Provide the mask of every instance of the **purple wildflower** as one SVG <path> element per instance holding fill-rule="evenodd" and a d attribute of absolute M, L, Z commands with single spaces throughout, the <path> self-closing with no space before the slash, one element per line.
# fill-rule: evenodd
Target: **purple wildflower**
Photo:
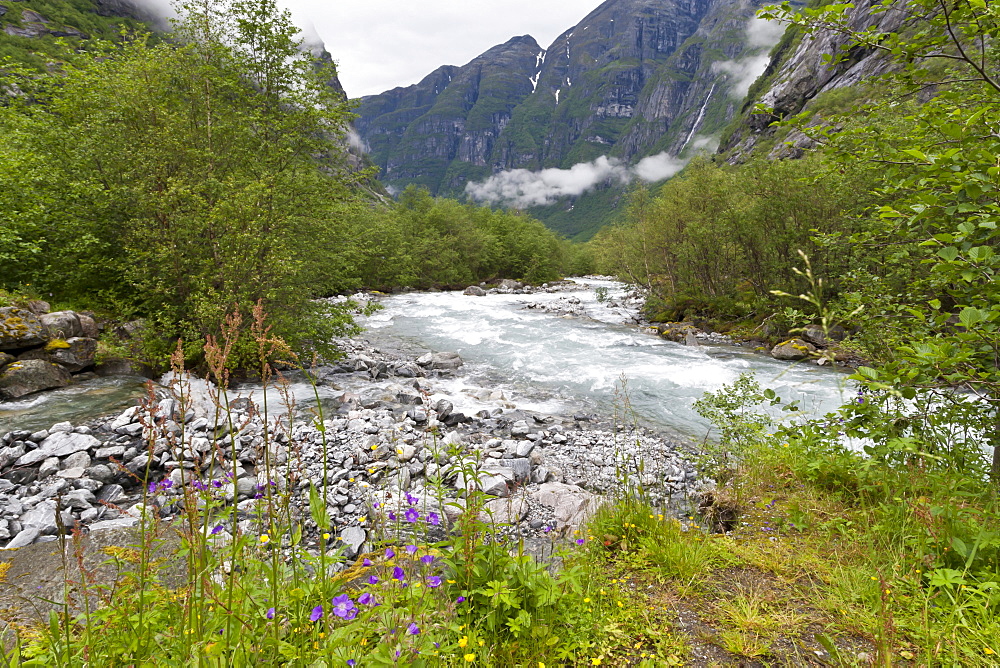
<path fill-rule="evenodd" d="M 456 603 L 459 604 L 463 603 L 466 599 L 467 598 L 463 596 L 459 596 L 456 600 Z"/>
<path fill-rule="evenodd" d="M 406 495 L 406 499 L 408 503 L 410 506 L 414 506 L 418 504 L 419 503 L 419 499 L 415 497 L 408 493 Z"/>
<path fill-rule="evenodd" d="M 391 548 L 386 548 L 385 557 L 386 559 L 390 559 L 394 557 L 396 555 L 395 554 L 394 550 L 390 547 Z"/>
<path fill-rule="evenodd" d="M 434 512 L 428 514 L 426 519 L 427 523 L 435 526 L 440 525 L 440 518 L 438 514 Z"/>
<path fill-rule="evenodd" d="M 211 483 L 213 487 L 218 488 L 222 488 L 223 484 L 220 480 L 215 480 Z"/>
<path fill-rule="evenodd" d="M 153 494 L 156 490 L 157 486 L 155 482 L 151 481 L 148 486 L 148 492 Z"/>
<path fill-rule="evenodd" d="M 585 542 L 583 538 L 580 538 L 576 540 L 576 543 L 579 545 L 583 545 Z"/>
<path fill-rule="evenodd" d="M 356 665 L 356 661 L 354 659 L 351 659 L 347 660 L 346 665 L 352 668 Z"/>
<path fill-rule="evenodd" d="M 428 565 L 432 564 L 436 558 L 430 554 L 426 554 L 420 558 L 421 563 Z"/>
<path fill-rule="evenodd" d="M 377 605 L 375 598 L 370 592 L 364 592 L 358 599 L 358 603 L 362 605 L 368 605 L 372 606 Z"/>
<path fill-rule="evenodd" d="M 322 618 L 324 613 L 322 605 L 318 605 L 314 607 L 309 617 L 311 622 L 315 622 Z"/>
<path fill-rule="evenodd" d="M 267 619 L 273 619 L 275 616 L 275 609 L 276 608 L 272 607 L 266 611 L 265 615 Z"/>
<path fill-rule="evenodd" d="M 393 578 L 402 581 L 405 579 L 405 574 L 404 570 L 400 567 L 396 566 L 393 571 Z"/>
<path fill-rule="evenodd" d="M 164 490 L 172 488 L 173 484 L 173 481 L 169 479 L 163 479 L 160 484 L 160 488 Z"/>
<path fill-rule="evenodd" d="M 419 512 L 415 508 L 411 508 L 406 511 L 404 516 L 407 521 L 412 523 L 417 521 L 420 516 Z"/>
<path fill-rule="evenodd" d="M 332 598 L 333 609 L 333 613 L 337 616 L 347 620 L 353 620 L 357 615 L 357 609 L 353 601 L 345 594 Z"/>
<path fill-rule="evenodd" d="M 201 491 L 205 491 L 209 488 L 205 483 L 200 480 L 194 480 L 191 484 L 196 490 Z"/>
<path fill-rule="evenodd" d="M 415 622 L 411 622 L 407 628 L 407 634 L 412 635 L 416 635 L 420 633 L 420 629 Z"/>
<path fill-rule="evenodd" d="M 405 550 L 408 554 L 413 555 L 418 551 L 418 547 L 415 545 L 406 545 Z"/>
<path fill-rule="evenodd" d="M 370 576 L 368 580 L 369 584 L 373 585 L 377 583 L 378 583 L 379 579 L 375 576 L 373 575 L 371 576 Z"/>
<path fill-rule="evenodd" d="M 388 518 L 391 522 L 396 520 L 396 516 L 394 512 L 389 510 L 388 514 Z"/>
<path fill-rule="evenodd" d="M 428 586 L 432 588 L 436 588 L 440 586 L 442 582 L 440 577 L 436 576 L 431 576 L 427 578 Z"/>
<path fill-rule="evenodd" d="M 370 567 L 374 564 L 373 563 L 369 558 L 365 558 L 361 564 L 365 567 Z"/>
<path fill-rule="evenodd" d="M 217 525 L 212 529 L 211 534 L 212 535 L 216 535 L 223 531 L 224 528 L 223 525 Z"/>

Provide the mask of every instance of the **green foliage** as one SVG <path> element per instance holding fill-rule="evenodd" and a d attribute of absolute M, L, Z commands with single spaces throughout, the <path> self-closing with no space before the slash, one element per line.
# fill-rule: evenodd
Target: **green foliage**
<path fill-rule="evenodd" d="M 878 447 L 912 451 L 979 474 L 981 463 L 976 442 L 994 445 L 993 478 L 1000 482 L 1000 364 L 1000 292 L 995 278 L 1000 262 L 994 250 L 1000 239 L 1000 171 L 995 160 L 1000 148 L 993 125 L 1000 110 L 1000 67 L 995 46 L 999 32 L 996 9 L 980 2 L 943 8 L 929 0 L 910 0 L 907 5 L 914 18 L 912 29 L 884 35 L 873 28 L 858 30 L 848 25 L 845 6 L 833 5 L 796 12 L 786 5 L 767 9 L 767 14 L 787 18 L 809 32 L 834 29 L 847 35 L 854 46 L 880 50 L 897 65 L 883 86 L 894 102 L 876 102 L 844 122 L 841 132 L 813 127 L 842 163 L 866 160 L 884 165 L 878 185 L 882 204 L 849 240 L 854 247 L 847 282 L 850 302 L 872 305 L 863 327 L 879 334 L 884 343 L 869 346 L 870 355 L 881 364 L 857 377 L 872 390 L 872 401 L 898 426 L 893 433 L 879 433 Z M 839 236 L 827 237 L 828 245 L 843 245 Z M 974 400 L 964 398 L 957 389 L 972 393 Z M 929 101 L 919 98 L 930 90 Z"/>
<path fill-rule="evenodd" d="M 811 250 L 814 230 L 832 231 L 851 229 L 852 213 L 863 209 L 867 199 L 858 196 L 857 187 L 864 177 L 863 170 L 835 170 L 819 159 L 781 162 L 758 161 L 738 168 L 726 168 L 698 159 L 654 193 L 639 189 L 632 193 L 622 222 L 601 232 L 593 242 L 599 270 L 648 287 L 663 308 L 681 312 L 692 309 L 683 303 L 715 304 L 733 319 L 741 319 L 783 303 L 771 296 L 775 288 L 799 293 L 807 284 L 794 266 L 799 250 Z M 837 274 L 842 261 L 834 252 L 810 255 L 819 272 Z"/>
<path fill-rule="evenodd" d="M 488 208 L 461 204 L 453 200 L 431 197 L 427 190 L 411 186 L 401 194 L 397 203 L 391 207 L 353 207 L 352 215 L 356 217 L 354 238 L 347 241 L 348 255 L 353 255 L 358 283 L 368 288 L 385 289 L 403 285 L 416 288 L 443 287 L 460 288 L 473 283 L 504 278 L 522 279 L 535 284 L 560 278 L 569 268 L 572 255 L 570 246 L 534 219 L 514 212 L 494 211 Z"/>

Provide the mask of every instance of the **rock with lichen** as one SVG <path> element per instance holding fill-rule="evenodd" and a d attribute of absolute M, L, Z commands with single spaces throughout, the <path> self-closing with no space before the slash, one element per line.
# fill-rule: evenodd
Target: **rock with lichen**
<path fill-rule="evenodd" d="M 778 344 L 772 349 L 771 353 L 772 357 L 779 360 L 794 361 L 798 361 L 810 358 L 816 351 L 816 347 L 810 343 L 798 338 L 794 338 Z"/>
<path fill-rule="evenodd" d="M 48 389 L 66 386 L 70 381 L 70 373 L 59 365 L 43 360 L 20 360 L 5 366 L 0 374 L 0 398 L 9 399 L 16 399 L 26 395 Z"/>
<path fill-rule="evenodd" d="M 30 311 L 16 306 L 0 308 L 0 350 L 12 350 L 37 346 L 45 344 L 48 337 L 46 329 L 40 318 Z"/>

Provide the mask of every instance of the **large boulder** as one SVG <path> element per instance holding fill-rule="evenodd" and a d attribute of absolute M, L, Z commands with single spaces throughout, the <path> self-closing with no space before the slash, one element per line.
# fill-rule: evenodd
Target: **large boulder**
<path fill-rule="evenodd" d="M 798 338 L 795 338 L 776 345 L 771 352 L 772 357 L 779 360 L 792 361 L 798 361 L 810 358 L 816 351 L 816 347 L 810 343 Z"/>
<path fill-rule="evenodd" d="M 47 333 L 43 321 L 29 310 L 13 306 L 0 308 L 0 350 L 10 350 L 42 345 L 47 341 Z"/>
<path fill-rule="evenodd" d="M 478 286 L 473 285 L 468 287 L 464 290 L 463 294 L 469 296 L 484 296 L 487 294 L 485 290 Z"/>
<path fill-rule="evenodd" d="M 77 314 L 72 311 L 58 311 L 40 316 L 41 323 L 48 329 L 49 335 L 54 338 L 65 339 L 76 337 L 85 336 L 84 328 Z"/>
<path fill-rule="evenodd" d="M 59 365 L 74 373 L 94 365 L 97 351 L 97 342 L 94 338 L 78 337 L 72 337 L 66 340 L 60 339 L 52 339 L 44 348 L 32 350 L 21 355 L 18 359 L 25 360 L 33 359 L 48 361 Z"/>
<path fill-rule="evenodd" d="M 70 374 L 66 369 L 45 360 L 26 360 L 14 362 L 5 367 L 0 372 L 0 398 L 7 399 L 14 399 L 43 390 L 66 386 L 70 381 Z"/>
<path fill-rule="evenodd" d="M 555 482 L 547 482 L 540 485 L 538 490 L 531 494 L 532 498 L 537 502 L 553 509 L 555 519 L 559 529 L 577 529 L 588 519 L 592 516 L 602 502 L 600 498 L 578 486 Z"/>

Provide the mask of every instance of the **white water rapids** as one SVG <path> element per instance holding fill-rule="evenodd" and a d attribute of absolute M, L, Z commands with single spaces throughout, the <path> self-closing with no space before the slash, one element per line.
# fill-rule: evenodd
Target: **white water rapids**
<path fill-rule="evenodd" d="M 519 408 L 557 415 L 594 414 L 609 418 L 624 407 L 618 389 L 624 377 L 631 403 L 641 424 L 700 439 L 705 437 L 709 425 L 693 411 L 692 404 L 705 393 L 734 381 L 742 372 L 753 371 L 761 385 L 776 390 L 785 400 L 798 400 L 805 414 L 818 415 L 834 409 L 849 397 L 843 373 L 806 363 L 788 364 L 740 347 L 715 345 L 687 346 L 665 340 L 628 322 L 631 314 L 598 301 L 594 288 L 604 287 L 612 303 L 625 292 L 623 284 L 600 279 L 577 279 L 588 289 L 570 292 L 468 296 L 455 292 L 401 294 L 383 299 L 381 312 L 362 320 L 368 331 L 363 334 L 375 347 L 403 351 L 412 359 L 426 352 L 458 351 L 466 362 L 454 376 L 428 379 L 434 400 L 445 396 L 466 414 L 513 405 Z M 7 429 L 40 429 L 62 420 L 80 421 L 123 408 L 143 393 L 138 379 L 93 379 L 67 388 L 0 404 L 0 432 Z M 364 394 L 386 385 L 408 382 L 401 377 L 373 383 L 362 374 L 335 375 L 335 387 L 320 385 L 321 399 L 333 401 L 343 390 Z M 585 317 L 565 317 L 525 307 L 529 303 L 550 303 L 577 297 L 586 311 Z M 314 403 L 312 386 L 299 380 L 290 386 L 299 408 Z M 260 403 L 260 389 L 245 383 L 236 392 Z M 269 412 L 282 410 L 276 393 L 268 395 Z"/>
<path fill-rule="evenodd" d="M 577 279 L 589 288 L 582 292 L 467 296 L 457 292 L 402 294 L 383 300 L 384 309 L 366 320 L 367 336 L 377 347 L 380 342 L 411 348 L 415 354 L 425 350 L 459 352 L 466 363 L 454 380 L 446 381 L 448 396 L 466 398 L 462 410 L 492 407 L 489 401 L 477 407 L 471 395 L 484 394 L 477 389 L 500 389 L 519 408 L 559 414 L 598 413 L 609 417 L 622 403 L 615 389 L 625 377 L 631 404 L 641 423 L 700 438 L 705 436 L 708 425 L 691 407 L 703 394 L 735 381 L 741 373 L 752 371 L 762 387 L 775 389 L 785 400 L 797 400 L 804 413 L 818 416 L 838 407 L 850 394 L 844 373 L 806 363 L 788 364 L 740 347 L 715 345 L 689 346 L 672 342 L 627 323 L 628 313 L 599 302 L 593 288 L 606 287 L 610 303 L 623 295 L 625 286 L 616 282 L 594 279 Z M 580 298 L 588 317 L 565 317 L 524 308 L 527 303 L 551 302 L 573 296 Z"/>

